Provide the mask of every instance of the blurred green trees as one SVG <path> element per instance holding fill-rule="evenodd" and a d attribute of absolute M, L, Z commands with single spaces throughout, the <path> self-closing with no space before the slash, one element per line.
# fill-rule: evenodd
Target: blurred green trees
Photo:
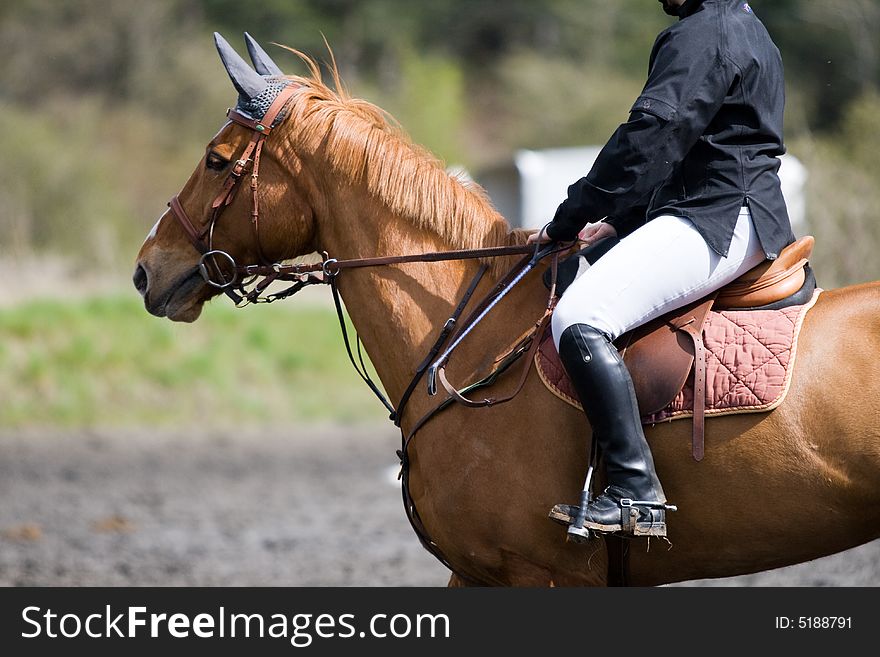
<path fill-rule="evenodd" d="M 323 37 L 331 44 L 348 88 L 394 114 L 415 139 L 448 161 L 474 167 L 505 156 L 516 148 L 601 143 L 622 119 L 643 82 L 652 39 L 669 21 L 654 0 L 448 0 L 442 3 L 410 0 L 170 0 L 150 2 L 135 0 L 7 0 L 0 8 L 0 145 L 5 171 L 0 183 L 0 258 L 50 252 L 73 255 L 86 264 L 123 271 L 128 269 L 140 240 L 187 175 L 235 96 L 212 47 L 211 30 L 219 30 L 242 52 L 241 32 L 248 31 L 261 41 L 287 72 L 303 72 L 297 59 L 269 44 L 276 41 L 326 59 Z M 880 264 L 864 257 L 878 248 L 880 101 L 880 1 L 752 0 L 753 8 L 764 19 L 782 52 L 788 74 L 788 147 L 810 170 L 808 217 L 819 240 L 815 263 L 823 286 L 880 278 Z"/>

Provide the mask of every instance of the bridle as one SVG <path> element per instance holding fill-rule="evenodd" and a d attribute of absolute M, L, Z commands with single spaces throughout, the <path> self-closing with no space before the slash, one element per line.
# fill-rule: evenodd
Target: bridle
<path fill-rule="evenodd" d="M 257 253 L 262 265 L 272 266 L 263 251 L 259 234 L 259 196 L 258 192 L 260 159 L 264 142 L 287 103 L 298 89 L 298 85 L 292 83 L 282 88 L 265 113 L 261 120 L 254 120 L 231 107 L 227 112 L 227 119 L 252 131 L 253 135 L 241 156 L 234 164 L 220 191 L 211 204 L 211 218 L 201 230 L 197 229 L 180 202 L 178 195 L 173 196 L 168 204 L 171 212 L 183 229 L 194 248 L 202 255 L 197 266 L 206 283 L 223 291 L 239 306 L 243 298 L 234 288 L 241 280 L 240 275 L 247 270 L 238 266 L 232 256 L 225 251 L 214 248 L 213 239 L 214 230 L 219 217 L 234 198 L 243 175 L 250 170 L 252 199 L 251 221 Z M 218 261 L 218 256 L 227 262 L 226 273 Z M 217 278 L 213 279 L 211 269 Z"/>

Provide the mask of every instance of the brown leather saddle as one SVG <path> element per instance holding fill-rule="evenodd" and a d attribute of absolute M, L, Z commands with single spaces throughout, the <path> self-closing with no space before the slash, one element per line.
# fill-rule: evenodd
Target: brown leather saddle
<path fill-rule="evenodd" d="M 622 336 L 615 341 L 632 376 L 642 416 L 654 414 L 665 408 L 680 391 L 693 371 L 694 381 L 694 422 L 692 442 L 693 458 L 698 461 L 703 458 L 704 450 L 706 359 L 702 336 L 704 325 L 710 310 L 776 309 L 806 303 L 812 296 L 817 284 L 808 265 L 815 239 L 807 235 L 785 248 L 776 260 L 764 262 L 731 283 L 703 299 L 650 322 Z"/>

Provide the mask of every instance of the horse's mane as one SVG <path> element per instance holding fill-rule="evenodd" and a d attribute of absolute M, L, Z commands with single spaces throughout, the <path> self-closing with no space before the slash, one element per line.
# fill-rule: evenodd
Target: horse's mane
<path fill-rule="evenodd" d="M 319 66 L 311 57 L 293 49 L 289 49 L 303 60 L 311 72 L 309 77 L 287 76 L 302 86 L 292 99 L 290 123 L 296 126 L 296 140 L 311 153 L 323 148 L 335 172 L 353 182 L 365 182 L 369 192 L 393 212 L 412 221 L 417 228 L 432 232 L 456 250 L 524 243 L 526 231 L 514 231 L 492 205 L 483 189 L 474 182 L 448 173 L 438 159 L 412 141 L 388 113 L 368 101 L 351 97 L 344 87 L 331 53 L 331 67 L 335 90 L 323 83 Z"/>

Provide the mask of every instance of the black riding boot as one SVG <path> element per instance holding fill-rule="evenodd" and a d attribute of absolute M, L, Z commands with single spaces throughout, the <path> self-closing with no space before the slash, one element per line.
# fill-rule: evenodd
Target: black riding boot
<path fill-rule="evenodd" d="M 559 352 L 561 360 L 580 399 L 593 431 L 593 438 L 602 450 L 609 484 L 602 495 L 589 502 L 585 493 L 580 507 L 568 507 L 573 515 L 570 520 L 569 534 L 576 538 L 588 536 L 588 530 L 638 536 L 666 536 L 665 511 L 675 509 L 666 503 L 666 498 L 655 470 L 652 455 L 643 432 L 636 396 L 631 377 L 617 350 L 604 334 L 586 324 L 575 324 L 565 330 L 560 338 Z"/>

